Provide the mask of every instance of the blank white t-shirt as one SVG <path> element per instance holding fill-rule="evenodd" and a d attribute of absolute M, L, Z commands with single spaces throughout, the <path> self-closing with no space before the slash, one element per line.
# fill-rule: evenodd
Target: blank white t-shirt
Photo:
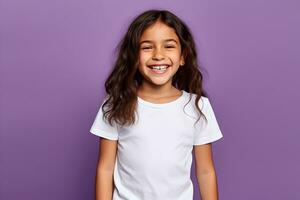
<path fill-rule="evenodd" d="M 192 92 L 192 100 L 184 107 L 189 100 L 189 93 L 183 90 L 183 94 L 177 99 L 167 103 L 158 104 L 149 102 L 137 97 L 138 101 L 137 109 L 138 117 L 134 125 L 122 127 L 118 125 L 111 126 L 102 120 L 102 103 L 92 126 L 90 132 L 98 136 L 112 140 L 118 140 L 118 147 L 114 173 L 114 183 L 113 200 L 193 200 L 193 184 L 190 177 L 191 170 L 193 145 L 200 145 L 213 142 L 223 137 L 219 127 L 213 110 L 208 98 L 203 96 L 199 99 L 199 107 L 206 117 L 209 123 L 205 124 L 203 117 L 193 126 L 198 116 L 198 114 L 194 104 L 196 95 Z"/>

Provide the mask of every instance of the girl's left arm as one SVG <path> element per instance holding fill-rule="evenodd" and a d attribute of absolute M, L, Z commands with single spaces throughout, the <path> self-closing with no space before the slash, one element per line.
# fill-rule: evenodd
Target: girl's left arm
<path fill-rule="evenodd" d="M 212 146 L 211 142 L 206 144 L 200 145 L 195 145 L 194 148 L 195 158 L 196 164 L 195 162 L 196 173 L 199 189 L 201 197 L 202 200 L 218 200 L 218 193 L 217 178 L 214 166 L 213 159 L 212 150 Z"/>

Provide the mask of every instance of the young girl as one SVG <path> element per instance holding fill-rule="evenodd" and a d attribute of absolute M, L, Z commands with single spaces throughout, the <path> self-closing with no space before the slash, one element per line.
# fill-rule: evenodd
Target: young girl
<path fill-rule="evenodd" d="M 198 68 L 195 44 L 189 29 L 178 17 L 166 10 L 149 10 L 136 17 L 130 25 L 125 36 L 120 43 L 118 56 L 113 69 L 105 83 L 106 95 L 89 132 L 101 137 L 96 179 L 96 200 L 193 200 L 193 186 L 190 176 L 192 160 L 192 152 L 194 149 L 196 164 L 196 172 L 200 193 L 203 200 L 218 200 L 217 180 L 213 162 L 211 143 L 223 137 L 209 100 L 202 88 L 202 75 Z"/>

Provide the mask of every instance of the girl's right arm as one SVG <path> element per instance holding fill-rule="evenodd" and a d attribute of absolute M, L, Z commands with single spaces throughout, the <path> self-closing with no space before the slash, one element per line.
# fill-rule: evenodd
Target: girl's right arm
<path fill-rule="evenodd" d="M 101 138 L 99 142 L 99 155 L 97 167 L 96 178 L 95 191 L 96 189 L 96 200 L 112 200 L 113 191 L 114 187 L 113 176 L 115 162 L 116 158 L 117 148 L 117 140 L 110 140 L 105 138 Z"/>

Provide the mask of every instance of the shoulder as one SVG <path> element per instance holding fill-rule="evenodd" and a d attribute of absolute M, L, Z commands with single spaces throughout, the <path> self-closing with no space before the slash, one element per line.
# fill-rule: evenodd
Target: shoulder
<path fill-rule="evenodd" d="M 197 118 L 198 116 L 198 111 L 197 107 L 204 113 L 207 108 L 208 106 L 209 108 L 209 98 L 204 96 L 201 96 L 198 101 L 196 105 L 196 102 L 197 94 L 193 93 L 190 93 L 186 92 L 186 97 L 184 105 L 184 109 L 185 113 L 193 118 Z"/>
<path fill-rule="evenodd" d="M 209 98 L 204 96 L 200 96 L 198 103 L 198 106 L 201 108 L 206 105 L 209 104 Z M 188 101 L 191 96 L 191 101 L 193 105 L 195 105 L 196 97 L 197 99 L 197 94 L 193 93 L 186 92 L 187 94 L 187 100 L 188 98 Z"/>

